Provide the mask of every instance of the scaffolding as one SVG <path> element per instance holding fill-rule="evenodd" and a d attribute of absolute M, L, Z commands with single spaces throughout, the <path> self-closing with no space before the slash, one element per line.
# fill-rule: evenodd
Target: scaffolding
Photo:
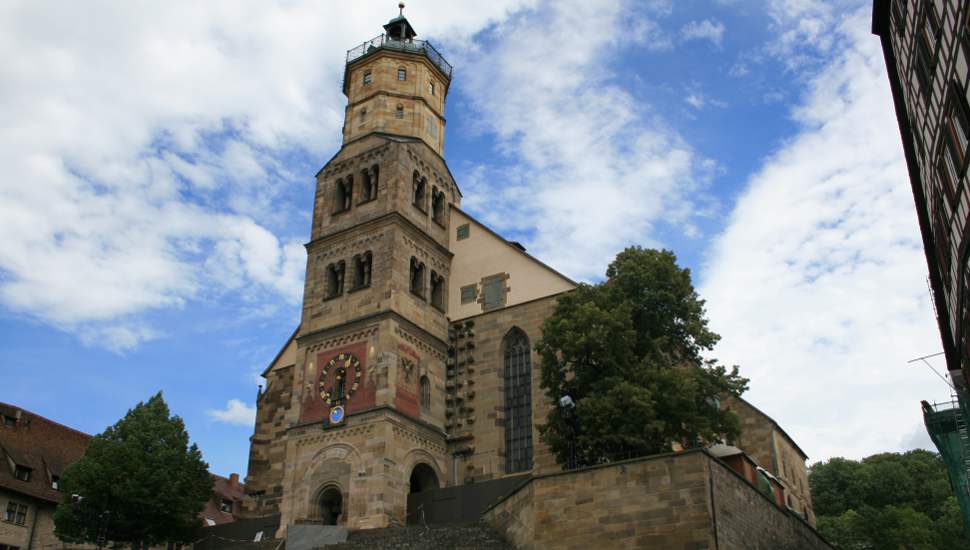
<path fill-rule="evenodd" d="M 970 537 L 970 434 L 968 434 L 968 420 L 970 420 L 970 394 L 960 389 L 954 389 L 951 400 L 947 402 L 935 403 L 922 402 L 925 425 L 932 440 L 941 454 L 948 470 L 951 483 L 960 508 L 966 533 Z"/>

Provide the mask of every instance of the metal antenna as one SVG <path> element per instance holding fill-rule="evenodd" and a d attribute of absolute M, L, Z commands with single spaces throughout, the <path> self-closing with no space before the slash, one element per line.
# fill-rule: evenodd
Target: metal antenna
<path fill-rule="evenodd" d="M 940 378 L 946 383 L 948 387 L 955 391 L 955 388 L 947 378 L 939 373 L 926 359 L 939 356 L 944 354 L 944 352 L 940 352 L 933 354 L 924 356 L 913 359 L 907 362 L 909 364 L 917 362 L 922 362 L 928 367 Z"/>

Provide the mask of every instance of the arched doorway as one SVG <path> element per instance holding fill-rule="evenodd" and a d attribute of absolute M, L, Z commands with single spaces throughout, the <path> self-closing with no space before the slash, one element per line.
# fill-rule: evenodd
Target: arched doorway
<path fill-rule="evenodd" d="M 318 500 L 320 521 L 326 525 L 337 525 L 343 521 L 343 499 L 341 491 L 336 487 L 331 486 L 326 488 L 322 491 Z"/>
<path fill-rule="evenodd" d="M 409 479 L 410 487 L 409 494 L 407 500 L 407 524 L 421 524 L 425 523 L 425 518 L 422 513 L 427 511 L 424 509 L 427 499 L 422 497 L 420 493 L 439 488 L 439 482 L 438 477 L 433 468 L 427 464 L 423 463 L 419 463 L 413 469 Z"/>

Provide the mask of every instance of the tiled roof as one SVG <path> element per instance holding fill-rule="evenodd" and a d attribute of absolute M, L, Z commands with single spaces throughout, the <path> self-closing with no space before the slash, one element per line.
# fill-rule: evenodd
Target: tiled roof
<path fill-rule="evenodd" d="M 60 502 L 61 494 L 51 486 L 51 475 L 60 477 L 67 466 L 81 457 L 91 436 L 15 406 L 0 402 L 0 415 L 8 419 L 15 419 L 14 425 L 9 425 L 0 417 L 0 487 L 51 502 Z M 28 482 L 15 478 L 15 469 L 18 465 L 32 469 Z"/>
<path fill-rule="evenodd" d="M 233 502 L 232 510 L 237 513 L 245 496 L 244 485 L 238 481 L 238 475 L 234 474 L 231 480 L 215 474 L 210 474 L 213 479 L 213 493 L 200 515 L 203 520 L 210 519 L 218 525 L 235 521 L 234 513 L 224 512 L 220 508 L 222 500 L 228 500 Z"/>

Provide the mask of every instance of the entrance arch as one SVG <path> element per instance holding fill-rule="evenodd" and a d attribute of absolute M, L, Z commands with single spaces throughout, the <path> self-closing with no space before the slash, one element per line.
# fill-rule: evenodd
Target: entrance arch
<path fill-rule="evenodd" d="M 439 482 L 438 477 L 434 469 L 427 464 L 422 462 L 415 465 L 411 473 L 409 481 L 410 485 L 406 511 L 407 517 L 406 524 L 421 524 L 425 523 L 424 511 L 424 502 L 429 500 L 420 498 L 420 493 L 439 488 Z"/>
<path fill-rule="evenodd" d="M 318 502 L 319 518 L 324 525 L 337 525 L 343 521 L 343 495 L 339 488 L 335 486 L 328 486 L 322 490 L 318 498 Z"/>

